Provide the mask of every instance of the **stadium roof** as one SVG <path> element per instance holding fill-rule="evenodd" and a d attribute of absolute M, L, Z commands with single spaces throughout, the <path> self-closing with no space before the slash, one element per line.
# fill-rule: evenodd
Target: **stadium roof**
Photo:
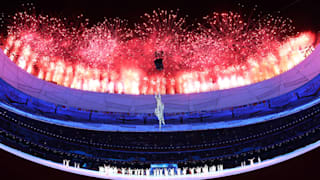
<path fill-rule="evenodd" d="M 301 86 L 309 81 L 319 74 L 320 70 L 320 46 L 318 46 L 311 55 L 298 65 L 292 69 L 276 77 L 257 83 L 242 87 L 203 93 L 170 95 L 163 95 L 162 99 L 165 105 L 165 113 L 201 111 L 220 109 L 236 106 L 239 106 L 262 101 L 287 93 Z M 21 69 L 15 64 L 0 50 L 0 77 L 14 87 L 29 95 L 36 97 L 49 102 L 67 106 L 80 108 L 100 111 L 119 112 L 146 113 L 153 113 L 156 106 L 156 102 L 154 96 L 150 95 L 134 95 L 112 94 L 83 91 L 60 86 L 37 78 Z"/>

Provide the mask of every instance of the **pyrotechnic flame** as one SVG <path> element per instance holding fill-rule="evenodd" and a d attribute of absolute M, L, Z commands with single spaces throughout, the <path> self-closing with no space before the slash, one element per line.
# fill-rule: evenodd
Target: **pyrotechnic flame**
<path fill-rule="evenodd" d="M 196 93 L 243 86 L 265 80 L 285 72 L 301 62 L 314 50 L 315 35 L 311 32 L 293 34 L 295 28 L 291 26 L 292 20 L 267 15 L 262 18 L 249 19 L 238 13 L 231 12 L 223 13 L 214 13 L 203 18 L 203 22 L 199 22 L 193 29 L 188 27 L 184 18 L 174 11 L 157 10 L 152 13 L 142 16 L 142 22 L 136 23 L 133 29 L 128 28 L 127 22 L 120 19 L 108 19 L 96 25 L 89 27 L 87 18 L 83 22 L 68 24 L 67 19 L 62 19 L 39 15 L 31 15 L 26 12 L 17 13 L 13 18 L 13 23 L 9 26 L 6 40 L 3 48 L 6 55 L 21 68 L 41 79 L 53 82 L 63 86 L 84 90 L 100 92 L 134 94 L 155 94 L 158 90 L 163 94 Z M 155 69 L 153 62 L 157 53 L 163 57 L 164 69 L 161 73 Z M 79 15 L 80 20 L 84 15 Z"/>

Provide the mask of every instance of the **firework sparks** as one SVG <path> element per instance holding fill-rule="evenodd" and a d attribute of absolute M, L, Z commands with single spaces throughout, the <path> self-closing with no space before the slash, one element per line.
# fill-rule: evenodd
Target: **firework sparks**
<path fill-rule="evenodd" d="M 4 44 L 4 51 L 13 62 L 23 69 L 39 78 L 68 87 L 84 90 L 100 92 L 134 94 L 155 94 L 159 89 L 162 94 L 193 93 L 224 89 L 242 86 L 265 80 L 280 74 L 292 68 L 306 58 L 313 49 L 315 36 L 312 32 L 294 33 L 291 20 L 270 15 L 260 16 L 255 19 L 247 18 L 240 14 L 232 12 L 222 13 L 214 13 L 203 18 L 203 22 L 199 22 L 191 28 L 187 26 L 186 17 L 180 17 L 177 11 L 157 10 L 150 14 L 143 15 L 140 23 L 136 23 L 133 29 L 128 28 L 127 22 L 118 18 L 114 19 L 109 19 L 90 27 L 87 20 L 80 14 L 78 23 L 69 24 L 65 18 L 61 19 L 47 16 L 33 15 L 26 12 L 16 13 L 13 17 L 13 22 L 8 28 L 8 32 Z M 162 52 L 165 68 L 161 73 L 154 68 L 155 54 Z"/>

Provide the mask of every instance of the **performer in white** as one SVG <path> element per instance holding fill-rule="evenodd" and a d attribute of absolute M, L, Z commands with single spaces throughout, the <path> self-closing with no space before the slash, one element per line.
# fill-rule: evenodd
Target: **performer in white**
<path fill-rule="evenodd" d="M 155 96 L 157 104 L 157 106 L 155 110 L 155 115 L 157 116 L 159 123 L 159 127 L 161 130 L 161 126 L 164 125 L 165 125 L 164 114 L 164 105 L 161 100 L 161 96 L 159 92 L 158 96 L 157 93 Z"/>

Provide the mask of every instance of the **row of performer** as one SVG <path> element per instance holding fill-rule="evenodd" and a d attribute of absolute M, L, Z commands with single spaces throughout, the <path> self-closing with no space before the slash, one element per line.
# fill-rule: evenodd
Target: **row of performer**
<path fill-rule="evenodd" d="M 161 168 L 149 169 L 151 168 L 143 169 L 142 169 L 120 168 L 108 166 L 100 166 L 98 171 L 107 175 L 115 175 L 119 174 L 122 175 L 149 176 L 173 176 L 186 175 L 190 174 L 191 175 L 196 174 L 200 174 L 204 173 L 205 174 L 218 172 L 223 171 L 223 166 L 221 163 L 220 165 L 216 165 L 210 166 L 205 165 L 204 167 L 188 168 Z"/>
<path fill-rule="evenodd" d="M 201 167 L 201 166 L 190 168 L 191 167 L 175 168 L 148 168 L 144 169 L 134 168 L 120 168 L 113 166 L 107 165 L 99 166 L 99 173 L 112 176 L 113 175 L 145 176 L 173 176 L 194 175 L 207 174 L 218 173 L 224 170 L 223 164 L 217 164 L 219 165 L 214 165 L 210 166 L 206 165 Z M 260 157 L 256 157 L 258 158 L 252 158 L 241 162 L 241 168 L 244 168 L 248 166 L 251 166 L 257 163 L 261 163 L 262 161 Z M 70 160 L 63 160 L 63 165 L 67 167 L 70 167 Z M 74 168 L 80 168 L 80 163 L 74 163 Z"/>

